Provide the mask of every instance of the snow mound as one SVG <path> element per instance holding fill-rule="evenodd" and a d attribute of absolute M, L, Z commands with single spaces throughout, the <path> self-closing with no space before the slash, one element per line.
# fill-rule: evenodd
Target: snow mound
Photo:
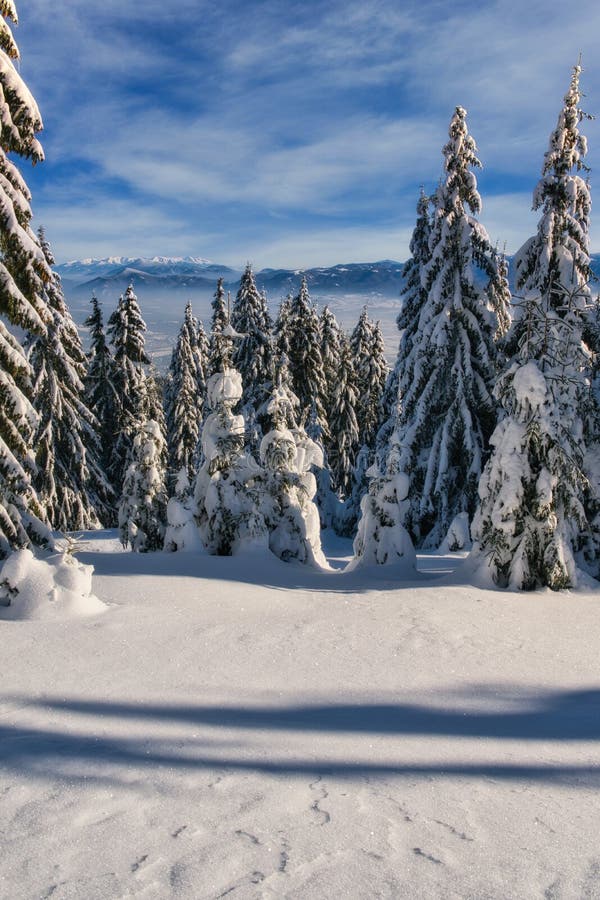
<path fill-rule="evenodd" d="M 0 571 L 0 619 L 10 619 L 14 620 L 67 618 L 93 615 L 106 610 L 105 604 L 92 594 L 92 580 L 93 566 L 83 564 L 67 553 L 57 553 L 44 559 L 37 559 L 29 549 L 23 549 L 10 554 Z"/>
<path fill-rule="evenodd" d="M 457 515 L 451 523 L 447 533 L 439 548 L 439 553 L 444 553 L 455 552 L 471 548 L 471 542 L 468 513 L 462 512 Z"/>

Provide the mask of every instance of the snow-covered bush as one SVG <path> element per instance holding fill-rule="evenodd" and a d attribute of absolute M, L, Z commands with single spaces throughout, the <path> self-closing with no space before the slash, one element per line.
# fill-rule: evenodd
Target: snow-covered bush
<path fill-rule="evenodd" d="M 197 476 L 195 491 L 195 515 L 204 547 L 213 555 L 231 555 L 246 549 L 268 547 L 268 539 L 266 526 L 259 511 L 255 482 L 261 471 L 252 458 L 243 452 L 245 427 L 244 416 L 234 414 L 232 410 L 242 397 L 242 380 L 239 372 L 233 368 L 210 376 L 207 385 L 207 400 L 214 411 L 207 417 L 202 430 L 202 446 L 204 462 Z"/>
<path fill-rule="evenodd" d="M 28 549 L 22 549 L 11 554 L 0 570 L 0 619 L 45 619 L 91 615 L 104 611 L 106 607 L 92 592 L 92 566 L 81 564 L 70 552 L 59 552 L 43 558 L 38 558 Z"/>
<path fill-rule="evenodd" d="M 166 494 L 164 465 L 165 441 L 160 427 L 156 421 L 150 420 L 141 426 L 134 438 L 130 458 L 130 462 L 125 475 L 123 490 L 119 506 L 119 526 L 121 541 L 125 547 L 130 546 L 133 551 L 143 552 L 162 549 L 165 529 L 167 496 Z"/>
<path fill-rule="evenodd" d="M 441 553 L 455 552 L 471 548 L 471 540 L 468 514 L 464 512 L 457 515 L 452 522 L 444 539 L 439 549 Z"/>
<path fill-rule="evenodd" d="M 194 516 L 194 499 L 185 465 L 180 471 L 177 478 L 174 495 L 169 499 L 166 512 L 168 525 L 165 532 L 164 549 L 172 552 L 176 551 L 203 552 L 203 547 Z"/>
<path fill-rule="evenodd" d="M 264 469 L 262 484 L 264 488 L 259 497 L 261 511 L 269 530 L 269 547 L 279 559 L 328 567 L 320 545 L 320 522 L 318 509 L 313 501 L 317 488 L 316 478 L 310 470 L 312 465 L 322 465 L 323 458 L 321 448 L 302 431 L 282 428 L 271 430 L 263 439 L 260 446 L 260 459 Z"/>
<path fill-rule="evenodd" d="M 365 565 L 391 565 L 402 561 L 408 569 L 416 569 L 416 555 L 409 535 L 403 524 L 409 503 L 407 498 L 409 487 L 409 479 L 404 473 L 398 472 L 381 475 L 375 464 L 367 472 L 369 479 L 368 491 L 361 501 L 361 516 L 356 537 L 354 541 L 354 558 L 348 566 L 348 570 Z"/>

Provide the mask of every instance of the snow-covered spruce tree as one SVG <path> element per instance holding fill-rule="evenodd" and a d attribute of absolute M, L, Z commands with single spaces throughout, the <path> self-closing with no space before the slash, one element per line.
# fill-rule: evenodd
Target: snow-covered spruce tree
<path fill-rule="evenodd" d="M 153 420 L 148 420 L 139 426 L 134 437 L 130 453 L 130 461 L 125 474 L 118 514 L 120 538 L 124 547 L 130 546 L 132 551 L 143 552 L 162 549 L 166 523 L 167 493 L 166 495 L 164 461 L 165 453 L 164 438 L 159 424 Z"/>
<path fill-rule="evenodd" d="M 361 312 L 359 319 L 350 337 L 350 345 L 355 369 L 357 397 L 356 415 L 361 443 L 367 446 L 370 450 L 374 448 L 376 434 L 381 424 L 382 410 L 382 398 L 389 367 L 386 362 L 384 343 L 379 323 L 370 322 L 366 305 Z"/>
<path fill-rule="evenodd" d="M 589 187 L 586 181 L 579 173 L 588 171 L 583 161 L 587 151 L 587 141 L 578 128 L 586 115 L 579 107 L 580 98 L 579 79 L 581 67 L 575 65 L 568 91 L 555 130 L 550 134 L 549 149 L 545 154 L 541 178 L 533 194 L 533 209 L 542 211 L 536 234 L 527 241 L 515 256 L 516 288 L 526 295 L 532 292 L 542 297 L 548 306 L 562 315 L 575 303 L 585 316 L 590 305 L 590 290 L 588 285 L 591 275 L 589 248 L 589 221 L 591 202 Z M 511 336 L 513 343 L 519 343 L 527 326 L 525 315 L 515 315 L 515 327 Z"/>
<path fill-rule="evenodd" d="M 291 430 L 282 426 L 271 430 L 262 439 L 260 447 L 260 459 L 265 471 L 261 480 L 264 490 L 259 493 L 259 508 L 269 531 L 269 548 L 277 556 L 286 562 L 293 561 L 327 568 L 327 563 L 321 548 L 319 511 L 313 501 L 317 488 L 316 478 L 310 470 L 313 465 L 322 466 L 322 449 L 300 429 Z"/>
<path fill-rule="evenodd" d="M 299 406 L 299 401 L 292 389 L 292 381 L 287 356 L 282 354 L 276 364 L 271 394 L 259 412 L 259 419 L 263 425 L 265 433 L 274 428 L 284 428 L 292 430 L 298 428 Z"/>
<path fill-rule="evenodd" d="M 166 417 L 170 472 L 177 476 L 181 469 L 185 468 L 191 480 L 195 472 L 195 459 L 200 427 L 205 389 L 204 361 L 198 337 L 199 333 L 199 325 L 192 312 L 191 303 L 186 304 L 184 319 L 170 361 Z"/>
<path fill-rule="evenodd" d="M 354 469 L 360 445 L 359 431 L 356 413 L 357 401 L 356 373 L 349 341 L 345 335 L 341 335 L 337 349 L 337 366 L 331 394 L 331 407 L 329 415 L 330 437 L 328 459 L 332 480 L 332 487 L 341 499 L 348 498 L 352 490 Z"/>
<path fill-rule="evenodd" d="M 259 449 L 263 469 L 256 481 L 256 494 L 259 511 L 269 531 L 269 547 L 274 554 L 285 561 L 294 561 L 326 567 L 327 563 L 321 549 L 319 512 L 313 500 L 317 487 L 316 478 L 310 470 L 312 466 L 321 467 L 323 463 L 322 449 L 308 437 L 304 428 L 297 423 L 298 400 L 292 392 L 287 360 L 284 354 L 278 362 L 273 389 L 263 414 L 265 422 L 265 434 Z"/>
<path fill-rule="evenodd" d="M 117 430 L 116 422 L 118 401 L 115 385 L 112 356 L 106 340 L 101 306 L 94 295 L 91 300 L 92 311 L 83 324 L 89 329 L 90 339 L 90 348 L 87 358 L 87 371 L 84 379 L 86 404 L 97 420 L 100 445 L 100 459 L 103 471 L 107 472 L 111 456 L 112 447 Z"/>
<path fill-rule="evenodd" d="M 108 468 L 108 476 L 116 492 L 120 497 L 126 467 L 134 436 L 143 422 L 147 420 L 145 408 L 148 403 L 148 399 L 145 382 L 146 376 L 143 366 L 150 362 L 145 350 L 145 334 L 146 328 L 132 285 L 129 285 L 125 294 L 120 297 L 116 310 L 111 314 L 108 324 L 108 331 L 114 350 L 114 384 L 118 400 L 116 423 L 117 429 Z"/>
<path fill-rule="evenodd" d="M 413 346 L 419 327 L 420 313 L 427 300 L 427 291 L 423 283 L 423 271 L 431 257 L 429 242 L 431 231 L 431 222 L 429 212 L 431 199 L 422 188 L 417 205 L 417 217 L 409 247 L 411 255 L 403 267 L 403 287 L 401 293 L 401 309 L 396 321 L 401 335 L 396 362 L 388 376 L 382 397 L 382 425 L 377 436 L 376 447 L 379 464 L 384 466 L 389 442 L 396 424 L 399 398 L 406 394 L 414 379 L 415 356 Z"/>
<path fill-rule="evenodd" d="M 338 530 L 343 521 L 343 533 L 352 535 L 359 517 L 361 500 L 368 490 L 367 471 L 375 459 L 376 440 L 382 424 L 383 411 L 382 398 L 389 369 L 385 357 L 383 338 L 379 324 L 370 321 L 365 307 L 351 336 L 350 341 L 352 360 L 354 368 L 357 399 L 356 404 L 356 415 L 359 438 L 359 444 L 354 454 L 355 461 L 350 488 L 344 505 L 343 518 L 339 519 Z"/>
<path fill-rule="evenodd" d="M 481 202 L 472 168 L 480 166 L 473 138 L 468 134 L 465 109 L 457 107 L 449 127 L 449 142 L 444 146 L 445 176 L 435 195 L 432 229 L 429 240 L 430 259 L 420 271 L 427 298 L 420 309 L 418 324 L 406 360 L 406 369 L 412 374 L 409 382 L 402 380 L 398 415 L 387 453 L 397 458 L 397 471 L 409 474 L 407 528 L 418 545 L 434 548 L 442 542 L 454 518 L 466 511 L 471 518 L 476 506 L 477 488 L 496 415 L 496 405 L 491 393 L 496 370 L 496 349 L 493 338 L 497 328 L 496 317 L 490 309 L 485 290 L 478 287 L 482 269 L 490 279 L 494 272 L 493 253 L 483 226 L 468 212 L 479 213 Z"/>
<path fill-rule="evenodd" d="M 256 482 L 261 470 L 251 457 L 244 452 L 245 425 L 243 416 L 232 411 L 242 398 L 243 390 L 241 375 L 234 369 L 227 369 L 210 377 L 207 383 L 207 402 L 213 411 L 204 422 L 201 439 L 204 461 L 198 473 L 195 488 L 195 515 L 203 545 L 211 555 L 232 555 L 245 549 L 268 547 L 267 528 L 259 510 Z"/>
<path fill-rule="evenodd" d="M 194 518 L 194 511 L 195 507 L 192 486 L 188 477 L 187 468 L 183 467 L 178 474 L 173 493 L 167 504 L 167 520 L 168 524 L 165 532 L 164 549 L 170 552 L 180 551 L 195 552 L 203 552 L 204 550 L 200 537 L 199 531 Z"/>
<path fill-rule="evenodd" d="M 212 303 L 211 331 L 209 339 L 208 361 L 206 368 L 206 378 L 231 366 L 233 347 L 231 339 L 223 334 L 223 331 L 229 323 L 229 315 L 227 301 L 223 284 L 223 277 L 218 279 L 217 286 Z"/>
<path fill-rule="evenodd" d="M 517 285 L 522 294 L 506 344 L 514 350 L 511 366 L 495 388 L 505 414 L 492 436 L 493 453 L 479 485 L 480 507 L 473 524 L 475 560 L 484 558 L 495 583 L 515 589 L 531 589 L 545 586 L 560 589 L 578 584 L 577 564 L 585 564 L 598 575 L 598 532 L 594 518 L 598 510 L 598 476 L 587 468 L 590 457 L 586 447 L 585 420 L 589 410 L 590 351 L 584 340 L 590 303 L 588 238 L 590 198 L 587 184 L 580 175 L 587 144 L 578 129 L 581 119 L 579 83 L 580 67 L 576 66 L 542 169 L 542 177 L 534 193 L 534 207 L 543 210 L 536 235 L 527 241 L 516 257 Z"/>
<path fill-rule="evenodd" d="M 245 419 L 248 440 L 251 446 L 256 446 L 259 439 L 256 421 L 257 411 L 263 404 L 270 391 L 273 374 L 273 351 L 272 322 L 268 310 L 265 296 L 258 291 L 250 263 L 242 276 L 239 289 L 231 313 L 231 325 L 240 336 L 233 352 L 233 366 L 241 374 L 243 387 L 242 406 L 242 413 Z"/>
<path fill-rule="evenodd" d="M 582 340 L 582 321 L 578 311 L 564 318 L 536 298 L 526 303 L 528 332 L 508 371 L 499 379 L 496 389 L 504 414 L 491 439 L 493 451 L 479 484 L 480 506 L 473 520 L 472 531 L 475 542 L 472 559 L 482 562 L 496 584 L 516 590 L 528 590 L 546 586 L 556 590 L 577 585 L 578 554 L 594 544 L 593 530 L 587 519 L 584 504 L 588 482 L 584 469 L 585 450 L 582 421 L 579 412 L 586 385 L 583 376 L 588 360 Z"/>
<path fill-rule="evenodd" d="M 331 420 L 333 408 L 337 401 L 337 385 L 341 352 L 341 346 L 346 337 L 329 307 L 325 306 L 322 311 L 319 320 L 320 347 L 325 387 L 323 398 L 323 405 L 328 428 L 327 441 L 325 450 L 328 457 L 330 449 L 335 441 L 335 436 Z"/>
<path fill-rule="evenodd" d="M 51 540 L 50 533 L 42 521 L 44 514 L 31 483 L 31 473 L 33 469 L 32 437 L 36 422 L 36 415 L 30 402 L 31 390 L 30 367 L 20 343 L 21 330 L 44 335 L 48 318 L 43 287 L 51 281 L 51 273 L 39 243 L 31 228 L 30 191 L 9 155 L 15 154 L 36 163 L 45 157 L 35 134 L 42 129 L 42 121 L 36 103 L 12 62 L 20 56 L 7 20 L 17 23 L 16 7 L 12 0 L 4 0 L 0 5 L 0 133 L 0 559 L 13 549 L 26 546 L 32 540 L 40 545 Z"/>
<path fill-rule="evenodd" d="M 288 357 L 294 392 L 300 401 L 300 418 L 306 422 L 306 428 L 310 437 L 316 440 L 326 442 L 328 434 L 328 426 L 323 402 L 327 391 L 320 347 L 320 335 L 319 318 L 310 297 L 306 277 L 303 277 L 299 293 L 293 297 L 288 313 L 288 331 L 289 348 Z"/>
<path fill-rule="evenodd" d="M 354 557 L 346 570 L 351 570 L 360 566 L 400 564 L 410 572 L 416 570 L 416 555 L 410 537 L 403 524 L 408 505 L 407 494 L 409 487 L 409 479 L 405 473 L 388 470 L 384 475 L 380 474 L 376 464 L 366 471 L 369 479 L 368 491 L 361 500 L 361 515 L 354 544 Z"/>
<path fill-rule="evenodd" d="M 289 318 L 292 301 L 292 296 L 290 292 L 281 302 L 278 311 L 275 321 L 273 331 L 277 356 L 279 359 L 283 355 L 288 356 L 290 348 L 290 340 L 288 327 L 289 323 Z"/>
<path fill-rule="evenodd" d="M 495 265 L 486 290 L 489 304 L 495 314 L 497 326 L 494 337 L 498 345 L 503 345 L 512 321 L 512 297 L 509 285 L 509 268 L 505 253 L 500 254 L 495 250 L 494 257 Z M 502 369 L 503 354 L 499 354 L 498 363 Z"/>
<path fill-rule="evenodd" d="M 34 374 L 33 404 L 39 417 L 34 439 L 36 466 L 34 484 L 51 526 L 56 530 L 69 531 L 94 528 L 107 521 L 114 498 L 101 465 L 97 420 L 86 404 L 84 382 L 86 362 L 80 338 L 65 301 L 59 276 L 55 272 L 45 288 L 45 295 L 50 315 L 45 334 L 28 337 L 29 355 Z M 43 229 L 39 229 L 39 241 L 49 267 L 55 263 Z"/>

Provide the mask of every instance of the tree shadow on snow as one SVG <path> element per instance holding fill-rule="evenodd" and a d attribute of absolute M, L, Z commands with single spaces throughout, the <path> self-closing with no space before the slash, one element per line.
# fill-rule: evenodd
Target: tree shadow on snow
<path fill-rule="evenodd" d="M 272 589 L 313 591 L 323 593 L 364 593 L 372 591 L 386 591 L 422 586 L 439 580 L 448 570 L 423 572 L 408 569 L 403 563 L 387 566 L 371 566 L 348 572 L 335 567 L 329 571 L 291 562 L 283 562 L 268 551 L 248 552 L 230 558 L 183 552 L 175 553 L 162 552 L 148 553 L 110 553 L 83 551 L 76 554 L 81 563 L 94 566 L 95 576 L 138 576 L 178 578 L 186 577 L 202 580 L 215 580 L 254 585 Z"/>
<path fill-rule="evenodd" d="M 566 784 L 577 787 L 600 787 L 600 763 L 579 763 L 455 762 L 451 754 L 458 751 L 439 748 L 445 758 L 441 763 L 393 762 L 370 759 L 364 745 L 358 745 L 351 758 L 271 758 L 251 748 L 269 746 L 269 732 L 277 732 L 453 738 L 546 742 L 600 741 L 600 688 L 587 689 L 534 695 L 517 711 L 435 707 L 412 703 L 332 703 L 281 707 L 135 704 L 71 699 L 46 699 L 38 704 L 27 703 L 28 710 L 38 707 L 52 714 L 69 714 L 69 728 L 49 730 L 4 725 L 0 727 L 0 766 L 19 774 L 75 780 L 123 781 L 132 776 L 130 770 L 164 766 L 174 770 L 223 769 L 234 771 L 252 771 L 276 776 L 327 775 L 343 778 L 370 777 L 451 778 L 533 781 Z M 112 719 L 122 725 L 124 719 L 157 726 L 179 724 L 194 727 L 193 735 L 181 732 L 172 737 L 132 736 L 106 736 Z M 85 732 L 76 732 L 73 716 L 86 715 Z M 230 731 L 254 732 L 245 743 L 241 735 L 232 736 Z M 361 761 L 355 757 L 363 753 L 368 757 Z"/>

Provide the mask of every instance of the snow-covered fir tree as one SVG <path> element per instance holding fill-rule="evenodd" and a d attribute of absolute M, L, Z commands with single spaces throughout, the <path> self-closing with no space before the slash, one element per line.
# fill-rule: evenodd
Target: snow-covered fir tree
<path fill-rule="evenodd" d="M 317 481 L 310 468 L 322 465 L 322 449 L 307 436 L 303 429 L 290 430 L 282 425 L 268 432 L 261 441 L 260 458 L 264 471 L 261 481 L 263 491 L 259 493 L 259 507 L 269 532 L 269 547 L 274 554 L 286 562 L 291 561 L 325 567 L 327 563 L 321 548 L 319 511 L 313 500 L 317 490 Z"/>
<path fill-rule="evenodd" d="M 271 427 L 266 429 L 259 450 L 263 470 L 257 481 L 256 494 L 261 515 L 269 531 L 269 547 L 274 554 L 285 561 L 293 561 L 326 567 L 327 563 L 321 549 L 319 512 L 313 500 L 317 489 L 317 481 L 310 468 L 323 466 L 323 450 L 308 437 L 303 427 L 299 426 L 296 418 L 300 403 L 292 391 L 286 355 L 280 358 L 276 371 L 275 382 L 265 412 Z"/>
<path fill-rule="evenodd" d="M 19 59 L 19 52 L 7 20 L 17 23 L 16 7 L 12 0 L 5 0 L 0 6 L 0 201 L 2 208 L 0 228 L 0 558 L 13 549 L 26 546 L 29 542 L 46 543 L 51 540 L 49 531 L 42 521 L 44 514 L 31 483 L 33 467 L 32 436 L 38 420 L 31 404 L 31 370 L 20 342 L 22 330 L 43 335 L 50 317 L 46 307 L 44 287 L 51 279 L 51 272 L 38 241 L 30 226 L 31 214 L 29 189 L 10 156 L 14 154 L 37 163 L 45 157 L 35 134 L 42 129 L 42 120 L 36 103 L 12 61 Z"/>
<path fill-rule="evenodd" d="M 200 553 L 204 551 L 199 532 L 194 516 L 195 505 L 192 485 L 188 476 L 187 467 L 183 466 L 178 474 L 173 493 L 167 504 L 167 525 L 164 541 L 164 549 L 170 552 L 183 551 Z"/>
<path fill-rule="evenodd" d="M 343 499 L 351 496 L 356 459 L 360 446 L 360 437 L 356 411 L 358 404 L 358 393 L 356 383 L 356 372 L 349 340 L 345 335 L 340 335 L 337 347 L 337 365 L 331 393 L 331 406 L 329 416 L 330 439 L 328 453 L 328 462 L 331 472 L 333 490 Z"/>
<path fill-rule="evenodd" d="M 390 439 L 396 424 L 399 399 L 406 394 L 413 382 L 416 357 L 413 351 L 413 345 L 418 331 L 421 311 L 427 300 L 427 291 L 424 285 L 423 272 L 431 257 L 429 242 L 431 231 L 431 222 L 429 213 L 430 199 L 422 188 L 417 205 L 417 217 L 409 247 L 411 255 L 403 267 L 403 287 L 401 293 L 401 309 L 396 321 L 401 335 L 396 362 L 388 376 L 382 397 L 382 417 L 383 423 L 377 437 L 377 452 L 379 464 L 384 465 Z"/>
<path fill-rule="evenodd" d="M 497 328 L 494 337 L 497 343 L 502 345 L 511 325 L 512 317 L 512 297 L 509 285 L 509 268 L 505 253 L 500 254 L 496 251 L 494 255 L 495 263 L 495 272 L 493 269 L 486 291 L 489 303 L 496 317 Z M 501 353 L 498 362 L 501 367 L 502 355 Z"/>
<path fill-rule="evenodd" d="M 594 518 L 598 511 L 598 474 L 589 470 L 584 419 L 589 408 L 590 354 L 584 338 L 590 304 L 588 242 L 590 199 L 588 186 L 580 174 L 587 143 L 578 130 L 581 119 L 579 82 L 580 66 L 576 67 L 543 163 L 542 176 L 534 193 L 534 207 L 542 210 L 537 232 L 516 255 L 517 286 L 522 293 L 507 344 L 513 351 L 512 363 L 495 388 L 504 414 L 492 437 L 493 452 L 479 485 L 480 507 L 473 524 L 475 560 L 483 560 L 496 584 L 516 590 L 547 586 L 556 590 L 578 584 L 578 565 L 586 565 L 598 575 L 598 525 Z"/>
<path fill-rule="evenodd" d="M 165 531 L 167 498 L 164 467 L 165 449 L 164 437 L 160 426 L 155 420 L 149 420 L 139 425 L 133 440 L 129 458 L 129 463 L 125 475 L 118 513 L 120 539 L 124 547 L 130 546 L 131 550 L 139 552 L 162 550 Z"/>
<path fill-rule="evenodd" d="M 325 306 L 322 311 L 319 320 L 320 347 L 325 387 L 323 397 L 323 405 L 328 428 L 327 441 L 325 449 L 328 459 L 332 445 L 335 443 L 335 434 L 334 427 L 331 422 L 333 409 L 337 401 L 337 389 L 342 343 L 346 337 L 329 307 Z"/>
<path fill-rule="evenodd" d="M 371 342 L 369 358 L 363 370 L 366 375 L 366 390 L 363 396 L 363 443 L 373 450 L 375 446 L 376 437 L 383 420 L 383 396 L 390 369 L 385 354 L 385 345 L 380 322 L 376 320 L 371 326 Z"/>
<path fill-rule="evenodd" d="M 233 366 L 241 374 L 243 387 L 242 410 L 246 425 L 248 439 L 251 446 L 255 446 L 259 438 L 256 421 L 257 411 L 263 404 L 270 391 L 273 374 L 273 352 L 272 321 L 268 310 L 265 296 L 258 291 L 251 265 L 248 264 L 242 276 L 236 298 L 231 311 L 231 326 L 240 336 L 233 352 Z"/>
<path fill-rule="evenodd" d="M 357 324 L 350 337 L 350 344 L 357 400 L 355 405 L 359 442 L 354 453 L 355 464 L 353 468 L 351 482 L 348 488 L 342 516 L 338 516 L 338 532 L 341 528 L 344 534 L 353 534 L 360 514 L 361 501 L 368 488 L 367 471 L 375 460 L 376 439 L 382 425 L 383 409 L 383 396 L 389 369 L 386 359 L 383 337 L 379 323 L 370 322 L 366 306 L 362 311 Z"/>
<path fill-rule="evenodd" d="M 223 278 L 218 278 L 217 287 L 212 302 L 211 331 L 209 341 L 208 360 L 206 368 L 206 378 L 231 366 L 232 360 L 233 344 L 230 338 L 222 333 L 229 323 L 228 303 L 223 284 Z"/>
<path fill-rule="evenodd" d="M 176 476 L 185 467 L 190 480 L 195 472 L 196 449 L 198 442 L 205 393 L 205 367 L 207 358 L 203 356 L 205 346 L 202 346 L 199 338 L 199 324 L 192 311 L 191 303 L 186 304 L 184 319 L 172 354 L 168 377 L 168 391 L 167 391 L 167 440 L 169 453 L 169 471 Z M 205 334 L 202 345 L 206 345 Z"/>
<path fill-rule="evenodd" d="M 354 543 L 354 557 L 348 567 L 348 571 L 361 566 L 378 565 L 401 565 L 409 572 L 416 571 L 416 554 L 410 537 L 403 524 L 409 504 L 407 498 L 409 487 L 409 478 L 404 472 L 392 471 L 391 467 L 382 476 L 375 463 L 367 472 L 368 478 L 368 490 L 361 500 L 361 515 Z"/>
<path fill-rule="evenodd" d="M 293 297 L 289 308 L 287 329 L 289 345 L 288 357 L 294 392 L 300 401 L 300 417 L 306 424 L 306 429 L 310 437 L 318 441 L 326 442 L 328 434 L 328 427 L 324 404 L 324 398 L 327 392 L 321 349 L 319 317 L 310 297 L 306 277 L 303 277 L 298 294 Z"/>
<path fill-rule="evenodd" d="M 288 357 L 290 348 L 289 321 L 290 311 L 292 303 L 292 296 L 290 292 L 281 302 L 278 311 L 275 321 L 273 331 L 277 356 L 279 358 L 284 355 Z"/>
<path fill-rule="evenodd" d="M 580 98 L 579 79 L 582 67 L 575 66 L 568 91 L 555 128 L 550 136 L 549 147 L 544 157 L 541 177 L 534 192 L 533 209 L 542 211 L 536 234 L 527 241 L 515 256 L 516 286 L 518 291 L 526 295 L 532 292 L 544 297 L 549 307 L 564 316 L 574 301 L 585 314 L 590 298 L 589 280 L 591 275 L 589 249 L 589 220 L 591 205 L 589 186 L 586 179 L 579 173 L 588 171 L 584 161 L 587 150 L 587 139 L 580 133 L 579 126 L 586 114 L 579 108 Z M 516 314 L 512 340 L 518 342 L 526 329 L 526 316 Z"/>
<path fill-rule="evenodd" d="M 234 369 L 227 369 L 210 377 L 207 383 L 207 402 L 213 412 L 205 419 L 201 437 L 204 462 L 198 473 L 195 486 L 195 515 L 203 545 L 210 554 L 228 556 L 249 548 L 268 548 L 268 535 L 266 525 L 260 513 L 256 482 L 261 470 L 249 454 L 244 452 L 245 436 L 245 417 L 232 411 L 242 400 L 243 388 L 241 374 Z"/>
<path fill-rule="evenodd" d="M 145 382 L 146 378 L 144 366 L 150 362 L 145 350 L 145 337 L 146 327 L 132 285 L 129 285 L 124 295 L 120 297 L 116 310 L 111 314 L 108 324 L 108 333 L 114 349 L 113 369 L 114 373 L 114 384 L 118 400 L 116 424 L 117 428 L 108 469 L 109 478 L 116 492 L 120 495 L 122 488 L 123 479 L 134 437 L 139 428 L 147 419 L 148 396 Z"/>
<path fill-rule="evenodd" d="M 36 465 L 34 484 L 51 526 L 56 530 L 69 531 L 94 528 L 107 521 L 114 499 L 101 464 L 97 420 L 86 404 L 83 380 L 86 372 L 86 361 L 79 334 L 66 304 L 59 275 L 53 273 L 51 281 L 46 285 L 45 294 L 50 317 L 45 334 L 28 338 L 29 354 L 34 374 L 33 404 L 39 416 L 34 440 Z M 43 229 L 39 230 L 39 241 L 49 266 L 55 263 Z"/>
<path fill-rule="evenodd" d="M 94 295 L 91 299 L 92 311 L 83 324 L 89 329 L 90 347 L 87 357 L 87 369 L 84 381 L 85 389 L 85 402 L 97 420 L 100 445 L 100 458 L 102 469 L 106 472 L 109 466 L 113 444 L 117 430 L 117 418 L 118 400 L 115 386 L 112 355 L 108 346 L 104 329 L 102 310 L 98 300 Z"/>
<path fill-rule="evenodd" d="M 259 418 L 263 425 L 265 433 L 274 428 L 281 428 L 294 429 L 298 427 L 298 422 L 300 403 L 293 391 L 290 371 L 287 356 L 283 353 L 279 358 L 275 367 L 275 371 L 271 393 L 259 413 Z"/>
<path fill-rule="evenodd" d="M 493 253 L 483 226 L 474 218 L 482 206 L 473 169 L 480 166 L 474 141 L 468 133 L 465 110 L 458 106 L 450 123 L 448 143 L 444 146 L 445 176 L 435 195 L 433 220 L 429 241 L 429 260 L 420 270 L 426 301 L 414 301 L 420 317 L 406 348 L 406 371 L 410 373 L 410 382 L 402 376 L 398 414 L 387 452 L 398 456 L 398 471 L 409 475 L 407 528 L 417 543 L 431 548 L 440 545 L 455 517 L 465 512 L 471 517 L 476 507 L 477 488 L 497 410 L 491 393 L 496 370 L 496 350 L 493 338 L 497 328 L 496 317 L 490 309 L 486 292 L 478 286 L 482 269 L 489 279 L 494 273 Z"/>

